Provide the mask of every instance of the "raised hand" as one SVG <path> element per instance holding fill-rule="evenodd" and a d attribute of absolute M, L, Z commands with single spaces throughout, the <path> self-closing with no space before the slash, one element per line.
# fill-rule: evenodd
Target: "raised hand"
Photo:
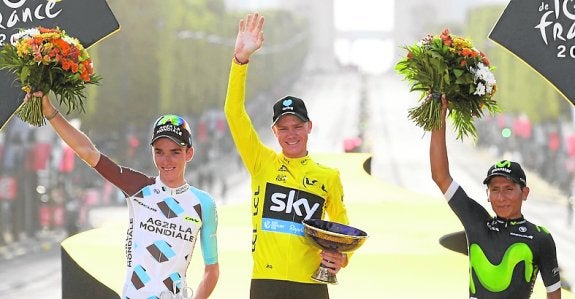
<path fill-rule="evenodd" d="M 245 19 L 240 19 L 238 33 L 235 45 L 234 53 L 236 60 L 241 63 L 247 63 L 251 55 L 262 46 L 264 38 L 262 28 L 263 30 L 264 18 L 257 13 L 252 14 L 248 14 Z"/>

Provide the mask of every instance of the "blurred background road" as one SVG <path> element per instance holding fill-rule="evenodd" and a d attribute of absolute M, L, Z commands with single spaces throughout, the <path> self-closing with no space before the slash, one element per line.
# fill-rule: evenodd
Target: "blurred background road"
<path fill-rule="evenodd" d="M 158 113 L 165 111 L 182 111 L 192 122 L 197 153 L 188 170 L 190 183 L 206 189 L 222 204 L 249 199 L 249 184 L 227 133 L 222 110 L 233 39 L 238 17 L 257 9 L 267 15 L 266 45 L 250 64 L 248 109 L 262 137 L 271 146 L 277 146 L 270 133 L 271 103 L 282 95 L 291 94 L 306 100 L 314 125 L 310 143 L 311 152 L 372 152 L 372 174 L 388 183 L 429 195 L 431 200 L 443 201 L 442 196 L 430 177 L 428 154 L 429 136 L 407 119 L 407 110 L 417 104 L 418 95 L 410 93 L 407 85 L 392 71 L 393 64 L 403 53 L 400 47 L 447 27 L 459 34 L 472 37 L 498 67 L 498 100 L 504 108 L 504 113 L 478 121 L 479 138 L 476 144 L 470 139 L 456 141 L 453 135 L 448 143 L 453 177 L 477 200 L 486 204 L 484 187 L 481 183 L 489 166 L 502 158 L 516 159 L 525 165 L 531 194 L 524 206 L 525 218 L 548 229 L 553 233 L 565 281 L 575 286 L 575 238 L 570 200 L 575 162 L 575 143 L 572 107 L 545 82 L 519 61 L 484 38 L 508 1 L 368 1 L 317 0 L 311 1 L 210 1 L 202 4 L 178 3 L 180 11 L 190 11 L 188 23 L 175 25 L 168 11 L 158 10 L 157 2 L 144 0 L 138 7 L 123 3 L 110 3 L 122 27 L 121 31 L 90 50 L 100 58 L 95 67 L 108 79 L 91 96 L 98 105 L 89 106 L 86 114 L 69 116 L 93 138 L 101 150 L 125 165 L 154 174 L 148 146 L 148 127 Z M 61 269 L 58 243 L 66 236 L 113 221 L 124 222 L 127 216 L 123 200 L 115 188 L 105 183 L 54 137 L 50 128 L 30 129 L 14 117 L 0 135 L 0 298 L 61 298 Z M 147 61 L 168 51 L 180 65 L 169 69 L 170 63 L 139 63 L 137 67 L 155 66 L 150 70 L 128 66 L 107 55 L 121 53 L 123 59 Z M 158 50 L 147 48 L 150 32 L 136 32 L 143 19 L 157 26 L 145 27 L 158 36 Z M 178 43 L 164 37 L 166 31 L 175 29 Z M 532 95 L 527 102 L 522 97 L 526 89 Z M 153 74 L 150 82 L 140 74 Z M 104 122 L 101 115 L 114 115 Z M 509 80 L 509 72 L 520 79 Z M 514 105 L 515 100 L 523 101 L 523 106 Z M 196 24 L 201 19 L 206 29 Z M 132 91 L 125 86 L 139 86 Z"/>

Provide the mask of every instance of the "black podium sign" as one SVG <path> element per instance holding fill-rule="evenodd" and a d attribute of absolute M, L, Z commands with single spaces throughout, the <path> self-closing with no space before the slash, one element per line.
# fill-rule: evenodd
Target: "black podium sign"
<path fill-rule="evenodd" d="M 13 41 L 13 35 L 23 29 L 34 28 L 40 26 L 48 28 L 58 27 L 63 30 L 69 35 L 78 38 L 86 49 L 95 43 L 118 30 L 119 24 L 105 0 L 0 0 L 0 46 Z M 3 69 L 0 73 L 0 130 L 22 103 L 24 95 L 20 85 L 15 80 L 15 76 Z"/>
<path fill-rule="evenodd" d="M 575 75 L 575 8 L 572 1 L 556 0 L 511 0 L 489 35 L 489 38 L 509 50 L 533 68 L 551 83 L 566 99 L 575 105 L 575 86 L 572 79 Z"/>

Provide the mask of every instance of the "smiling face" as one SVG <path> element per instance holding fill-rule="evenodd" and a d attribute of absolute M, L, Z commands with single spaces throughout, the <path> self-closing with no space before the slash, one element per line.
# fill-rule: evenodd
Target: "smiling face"
<path fill-rule="evenodd" d="M 153 150 L 153 157 L 155 165 L 158 170 L 161 181 L 169 187 L 174 188 L 181 186 L 185 183 L 184 173 L 187 162 L 191 160 L 193 156 L 193 147 L 181 146 L 168 138 L 159 138 L 152 144 Z"/>
<path fill-rule="evenodd" d="M 294 115 L 289 114 L 281 117 L 275 124 L 272 129 L 282 149 L 282 153 L 289 158 L 299 158 L 307 155 L 307 145 L 308 137 L 311 131 L 312 125 L 311 121 L 306 122 Z"/>
<path fill-rule="evenodd" d="M 521 209 L 523 201 L 526 200 L 529 193 L 529 187 L 523 187 L 522 189 L 520 185 L 505 177 L 501 176 L 496 176 L 490 179 L 487 189 L 487 194 L 493 210 L 499 218 L 507 219 L 507 220 L 520 218 L 522 216 Z"/>

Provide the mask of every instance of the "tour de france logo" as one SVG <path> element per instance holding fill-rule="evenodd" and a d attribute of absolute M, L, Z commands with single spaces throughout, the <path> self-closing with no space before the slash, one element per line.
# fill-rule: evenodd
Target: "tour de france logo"
<path fill-rule="evenodd" d="M 540 18 L 534 27 L 539 33 L 541 39 L 545 45 L 555 49 L 557 58 L 575 58 L 575 43 L 572 42 L 575 37 L 575 10 L 575 6 L 571 4 L 572 2 L 568 0 L 551 0 L 549 1 L 541 1 L 537 9 Z"/>

